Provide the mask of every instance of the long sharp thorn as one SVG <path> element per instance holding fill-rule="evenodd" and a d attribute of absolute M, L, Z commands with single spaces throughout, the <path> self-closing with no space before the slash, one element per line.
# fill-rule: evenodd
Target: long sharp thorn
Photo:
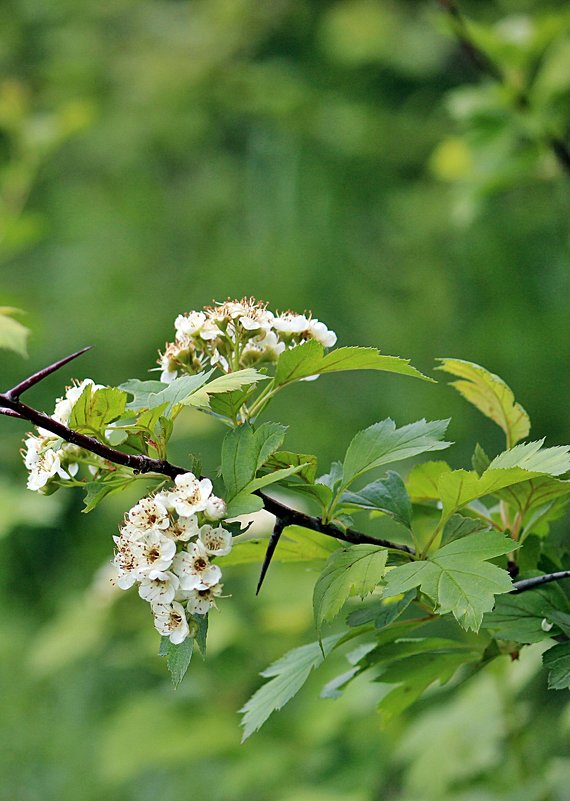
<path fill-rule="evenodd" d="M 16 399 L 27 390 L 44 379 L 49 375 L 86 352 L 92 348 L 92 346 L 87 346 L 35 373 L 14 387 L 6 394 L 12 399 Z"/>
<path fill-rule="evenodd" d="M 16 411 L 8 408 L 0 407 L 0 414 L 6 415 L 7 416 L 11 416 L 20 419 L 27 419 L 24 417 Z"/>
<path fill-rule="evenodd" d="M 262 565 L 259 579 L 255 594 L 258 595 L 277 546 L 285 524 L 277 517 L 274 528 L 269 540 L 264 560 Z"/>

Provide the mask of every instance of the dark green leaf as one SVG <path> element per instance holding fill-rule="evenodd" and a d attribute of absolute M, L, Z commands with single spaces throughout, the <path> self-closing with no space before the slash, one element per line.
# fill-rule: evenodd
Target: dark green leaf
<path fill-rule="evenodd" d="M 455 514 L 445 524 L 442 537 L 442 546 L 454 541 L 473 534 L 479 531 L 488 530 L 489 526 L 484 521 Z"/>
<path fill-rule="evenodd" d="M 561 632 L 559 628 L 552 629 L 558 612 L 566 615 L 570 623 L 570 617 L 562 610 L 557 610 L 553 603 L 562 600 L 549 591 L 548 586 L 534 590 L 517 594 L 510 594 L 502 596 L 497 599 L 494 611 L 485 615 L 482 625 L 491 632 L 496 639 L 513 640 L 520 643 L 534 643 L 547 639 L 552 636 L 551 629 L 554 634 Z"/>
<path fill-rule="evenodd" d="M 472 466 L 476 473 L 481 476 L 490 465 L 490 460 L 481 445 L 477 442 L 472 458 Z"/>
<path fill-rule="evenodd" d="M 177 688 L 187 672 L 192 656 L 194 641 L 193 637 L 188 637 L 181 643 L 177 645 L 171 643 L 168 638 L 163 637 L 161 641 L 161 647 L 158 655 L 166 655 L 167 666 L 170 673 L 173 685 Z"/>
<path fill-rule="evenodd" d="M 543 663 L 545 667 L 549 669 L 548 682 L 549 689 L 570 689 L 570 643 L 566 642 L 557 644 L 543 654 Z"/>
<path fill-rule="evenodd" d="M 297 474 L 300 479 L 309 484 L 311 484 L 315 481 L 317 469 L 317 457 L 309 454 L 301 454 L 284 451 L 277 451 L 270 456 L 265 462 L 264 467 L 272 471 L 288 467 L 301 466 L 302 468 Z"/>
<path fill-rule="evenodd" d="M 384 479 L 373 482 L 355 492 L 344 492 L 339 502 L 344 506 L 348 505 L 355 506 L 361 509 L 382 511 L 407 528 L 411 529 L 412 519 L 412 506 L 404 484 L 399 474 L 393 471 L 389 471 Z"/>
<path fill-rule="evenodd" d="M 203 615 L 195 614 L 193 617 L 197 625 L 195 636 L 195 642 L 204 660 L 206 656 L 206 644 L 208 628 L 208 613 Z"/>
<path fill-rule="evenodd" d="M 416 596 L 416 590 L 411 590 L 398 600 L 394 599 L 380 599 L 369 604 L 360 609 L 353 611 L 347 618 L 347 624 L 352 627 L 373 623 L 377 630 L 382 629 L 394 622 L 409 606 Z"/>

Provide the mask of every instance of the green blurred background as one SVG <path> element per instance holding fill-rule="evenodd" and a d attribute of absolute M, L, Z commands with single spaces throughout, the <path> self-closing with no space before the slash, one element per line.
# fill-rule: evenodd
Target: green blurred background
<path fill-rule="evenodd" d="M 478 20 L 473 33 L 505 68 L 506 88 L 481 79 L 454 42 L 440 8 L 426 0 L 266 0 L 58 0 L 5 0 L 0 9 L 0 303 L 25 308 L 32 333 L 29 362 L 2 354 L 2 385 L 90 343 L 96 347 L 72 369 L 49 378 L 29 399 L 48 411 L 72 375 L 111 384 L 147 375 L 178 314 L 230 296 L 254 295 L 278 309 L 311 310 L 347 344 L 375 345 L 430 372 L 438 355 L 478 361 L 507 379 L 531 415 L 534 433 L 552 443 L 569 441 L 569 184 L 547 143 L 551 136 L 564 136 L 570 119 L 570 21 L 566 3 L 529 0 L 465 3 L 465 12 Z M 206 798 L 216 801 L 568 801 L 570 709 L 564 693 L 548 693 L 532 647 L 518 665 L 499 664 L 455 693 L 439 690 L 385 730 L 375 712 L 376 687 L 358 683 L 339 701 L 317 699 L 321 686 L 344 665 L 339 659 L 314 676 L 299 696 L 242 747 L 236 711 L 260 683 L 258 671 L 290 647 L 310 640 L 313 571 L 274 564 L 260 599 L 254 598 L 255 572 L 228 568 L 226 587 L 232 595 L 212 621 L 209 660 L 195 663 L 178 691 L 172 691 L 146 607 L 133 593 L 113 593 L 105 573 L 117 524 L 133 497 L 113 496 L 88 517 L 80 514 L 82 498 L 66 492 L 44 499 L 27 492 L 18 447 L 27 427 L 2 417 L 0 500 L 0 801 L 183 801 Z M 441 383 L 436 386 L 388 375 L 330 376 L 295 388 L 276 402 L 271 416 L 290 425 L 288 447 L 318 453 L 323 470 L 359 429 L 391 414 L 400 425 L 421 417 L 452 417 L 450 461 L 464 467 L 477 440 L 491 453 L 502 447 L 497 432 Z M 205 473 L 215 473 L 222 431 L 206 416 L 190 415 L 181 423 L 172 458 L 182 462 L 190 451 L 203 454 Z"/>

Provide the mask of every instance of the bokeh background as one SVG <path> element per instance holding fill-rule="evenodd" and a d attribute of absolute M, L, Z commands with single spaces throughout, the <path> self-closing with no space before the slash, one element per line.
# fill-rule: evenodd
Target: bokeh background
<path fill-rule="evenodd" d="M 29 372 L 89 343 L 94 350 L 34 391 L 34 403 L 48 411 L 72 375 L 111 384 L 147 376 L 179 313 L 231 296 L 255 295 L 278 309 L 311 310 L 338 333 L 340 344 L 375 345 L 430 372 L 438 355 L 480 362 L 509 381 L 532 417 L 534 434 L 556 444 L 570 437 L 569 214 L 570 182 L 548 142 L 565 135 L 570 117 L 570 17 L 565 1 L 479 0 L 464 5 L 474 36 L 504 69 L 504 86 L 480 75 L 454 40 L 442 9 L 428 0 L 179 0 L 7 0 L 0 7 L 0 303 L 23 308 L 31 331 L 29 361 L 2 353 L 2 384 L 8 386 Z M 254 598 L 255 572 L 228 568 L 226 586 L 232 595 L 212 621 L 208 661 L 195 660 L 181 688 L 172 690 L 145 607 L 133 593 L 113 593 L 105 573 L 118 520 L 135 498 L 120 494 L 84 517 L 81 498 L 68 491 L 45 499 L 28 492 L 18 449 L 26 427 L 5 417 L 0 420 L 0 801 L 186 801 L 205 798 L 219 801 L 568 801 L 570 709 L 565 693 L 547 692 L 536 652 L 478 675 L 457 694 L 440 689 L 386 729 L 375 713 L 376 687 L 357 683 L 341 700 L 318 700 L 320 687 L 343 667 L 340 659 L 313 676 L 300 695 L 242 747 L 236 712 L 260 682 L 257 672 L 290 647 L 313 639 L 310 598 L 315 571 L 274 564 L 260 599 Z M 356 430 L 391 414 L 400 425 L 422 417 L 451 417 L 452 464 L 465 467 L 477 440 L 491 453 L 501 449 L 499 434 L 446 387 L 380 374 L 330 377 L 296 387 L 277 401 L 271 416 L 289 424 L 288 446 L 318 454 L 323 468 L 341 453 Z M 172 448 L 175 461 L 200 451 L 208 474 L 215 473 L 222 432 L 207 416 L 188 415 Z"/>

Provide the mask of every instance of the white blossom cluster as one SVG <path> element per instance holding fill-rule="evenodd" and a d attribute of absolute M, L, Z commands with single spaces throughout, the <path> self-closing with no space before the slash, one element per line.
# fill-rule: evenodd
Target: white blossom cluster
<path fill-rule="evenodd" d="M 119 535 L 115 537 L 116 551 L 114 562 L 118 575 L 117 583 L 120 588 L 127 589 L 137 583 L 139 596 L 150 603 L 156 629 L 174 644 L 180 644 L 191 634 L 192 614 L 205 615 L 222 593 L 221 570 L 212 560 L 216 557 L 228 554 L 232 547 L 232 534 L 220 525 L 210 525 L 225 516 L 226 508 L 224 501 L 212 494 L 212 483 L 208 478 L 198 479 L 191 472 L 176 476 L 174 489 L 142 498 L 127 514 Z"/>
<path fill-rule="evenodd" d="M 77 474 L 82 456 L 86 454 L 82 449 L 63 440 L 56 435 L 39 427 L 37 436 L 31 435 L 24 441 L 24 448 L 22 452 L 24 463 L 29 472 L 27 484 L 28 489 L 45 493 L 50 491 L 49 485 L 51 480 L 57 477 L 66 480 L 70 480 Z M 105 388 L 101 385 L 95 384 L 92 379 L 88 378 L 79 383 L 67 388 L 65 396 L 57 400 L 54 411 L 51 418 L 65 425 L 68 425 L 74 405 L 78 401 L 86 386 L 91 384 L 92 392 Z M 98 458 L 90 453 L 89 462 L 97 462 Z M 93 473 L 97 472 L 97 465 L 90 464 L 90 468 Z"/>
<path fill-rule="evenodd" d="M 260 364 L 275 362 L 283 351 L 312 339 L 317 341 L 327 348 L 333 347 L 337 339 L 336 334 L 323 323 L 308 314 L 299 314 L 289 311 L 277 315 L 267 309 L 267 304 L 243 297 L 242 301 L 232 300 L 201 310 L 178 315 L 175 321 L 175 340 L 166 345 L 164 352 L 160 354 L 161 380 L 168 383 L 174 380 L 180 371 L 195 373 L 210 365 L 218 367 L 226 373 Z"/>

